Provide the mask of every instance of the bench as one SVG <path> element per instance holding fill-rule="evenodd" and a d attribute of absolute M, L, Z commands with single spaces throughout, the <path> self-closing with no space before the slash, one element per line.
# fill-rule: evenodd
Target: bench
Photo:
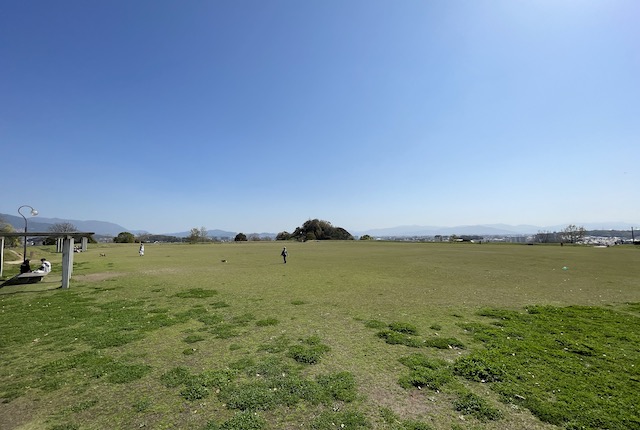
<path fill-rule="evenodd" d="M 30 284 L 39 282 L 49 273 L 39 272 L 26 272 L 28 273 L 23 273 L 15 276 L 11 278 L 0 284 L 0 288 L 6 286 L 11 285 L 15 285 Z"/>

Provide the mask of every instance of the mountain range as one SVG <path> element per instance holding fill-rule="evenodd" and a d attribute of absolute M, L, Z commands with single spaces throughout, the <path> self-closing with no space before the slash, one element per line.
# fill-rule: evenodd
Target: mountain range
<path fill-rule="evenodd" d="M 468 225 L 447 227 L 443 226 L 431 226 L 409 225 L 360 231 L 352 231 L 351 233 L 357 236 L 368 235 L 376 237 L 426 236 L 445 235 L 498 235 L 502 236 L 535 234 L 541 231 L 558 232 L 564 229 L 567 225 L 542 226 L 526 225 L 486 224 L 484 225 Z M 137 235 L 149 232 L 141 230 L 131 230 L 115 223 L 93 220 L 76 220 L 53 218 L 38 217 L 28 219 L 29 231 L 48 231 L 52 224 L 69 223 L 75 226 L 78 231 L 91 232 L 104 236 L 116 236 L 122 232 L 129 232 Z M 634 225 L 622 222 L 603 222 L 599 223 L 576 224 L 588 230 L 630 230 Z M 10 224 L 18 231 L 22 231 L 24 227 L 24 221 L 22 217 L 0 213 L 0 219 Z M 237 232 L 216 229 L 208 231 L 208 237 L 235 237 Z M 167 236 L 184 237 L 189 236 L 190 231 L 169 233 L 161 233 Z M 262 237 L 267 236 L 275 237 L 276 233 L 249 233 L 258 235 Z"/>

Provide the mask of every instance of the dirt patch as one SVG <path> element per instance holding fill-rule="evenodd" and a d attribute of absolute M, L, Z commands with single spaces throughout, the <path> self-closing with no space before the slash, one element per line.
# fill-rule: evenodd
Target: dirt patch
<path fill-rule="evenodd" d="M 0 429 L 7 430 L 11 430 L 21 428 L 41 428 L 33 421 L 40 421 L 36 418 L 34 418 L 34 412 L 38 407 L 37 403 L 23 397 L 21 398 L 15 399 L 8 403 L 4 403 L 0 402 Z"/>
<path fill-rule="evenodd" d="M 22 255 L 13 250 L 6 250 L 7 254 L 13 254 L 16 259 L 17 257 L 17 260 L 8 261 L 6 260 L 3 262 L 6 264 L 22 264 L 23 260 Z"/>

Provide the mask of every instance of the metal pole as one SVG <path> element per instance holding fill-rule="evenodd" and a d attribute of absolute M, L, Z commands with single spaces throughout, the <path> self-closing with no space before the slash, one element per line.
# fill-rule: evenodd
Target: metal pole
<path fill-rule="evenodd" d="M 28 223 L 26 217 L 19 211 L 23 208 L 27 207 L 31 209 L 31 216 L 37 216 L 39 212 L 32 207 L 28 205 L 24 205 L 20 207 L 19 206 L 18 212 L 23 218 L 25 223 L 24 232 L 25 233 L 24 240 L 23 260 L 23 264 L 26 260 L 27 254 L 27 239 Z"/>

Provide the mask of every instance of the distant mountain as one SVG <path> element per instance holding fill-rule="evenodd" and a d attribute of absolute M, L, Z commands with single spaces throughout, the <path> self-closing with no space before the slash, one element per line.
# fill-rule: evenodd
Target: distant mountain
<path fill-rule="evenodd" d="M 541 227 L 540 226 L 528 225 L 488 224 L 490 225 L 469 225 L 449 227 L 435 226 L 425 226 L 413 225 L 379 229 L 374 229 L 361 232 L 357 232 L 359 236 L 366 234 L 376 237 L 426 236 L 447 235 L 482 235 L 486 236 L 495 235 L 501 236 L 514 235 L 528 235 L 535 234 L 541 231 L 559 232 L 566 228 L 569 224 Z M 621 222 L 603 222 L 601 223 L 574 223 L 575 225 L 582 226 L 587 230 L 631 230 L 632 224 Z"/>
<path fill-rule="evenodd" d="M 548 226 L 493 224 L 477 225 L 467 225 L 450 227 L 442 226 L 430 226 L 408 225 L 354 232 L 355 235 L 360 236 L 367 234 L 375 237 L 430 236 L 443 235 L 481 235 L 485 236 L 494 235 L 504 236 L 513 235 L 526 235 L 535 234 L 542 231 L 561 232 L 568 224 Z M 131 230 L 120 225 L 108 222 L 92 220 L 86 221 L 55 218 L 38 217 L 28 217 L 29 231 L 36 231 L 47 232 L 52 224 L 65 223 L 73 224 L 79 231 L 94 232 L 99 235 L 116 237 L 120 232 L 129 232 L 137 235 L 148 232 L 140 230 Z M 583 227 L 587 230 L 629 230 L 637 225 L 623 222 L 577 223 L 575 225 Z M 22 231 L 24 227 L 24 219 L 19 216 L 0 213 L 0 218 L 10 224 L 18 231 Z M 209 238 L 234 238 L 237 232 L 216 229 L 207 231 Z M 190 236 L 190 230 L 176 233 L 162 233 L 167 236 L 186 237 Z M 244 233 L 248 236 L 254 235 L 265 237 L 276 238 L 276 233 Z"/>
<path fill-rule="evenodd" d="M 45 232 L 49 231 L 50 227 L 55 224 L 65 223 L 69 223 L 75 226 L 78 231 L 87 232 L 93 232 L 98 235 L 115 236 L 122 232 L 130 232 L 138 234 L 139 232 L 132 231 L 120 225 L 108 222 L 91 220 L 87 221 L 63 219 L 57 218 L 47 218 L 38 216 L 27 218 L 28 222 L 28 230 L 34 232 Z M 0 214 L 0 218 L 14 227 L 18 231 L 23 231 L 24 227 L 24 220 L 22 217 L 5 214 Z"/>

